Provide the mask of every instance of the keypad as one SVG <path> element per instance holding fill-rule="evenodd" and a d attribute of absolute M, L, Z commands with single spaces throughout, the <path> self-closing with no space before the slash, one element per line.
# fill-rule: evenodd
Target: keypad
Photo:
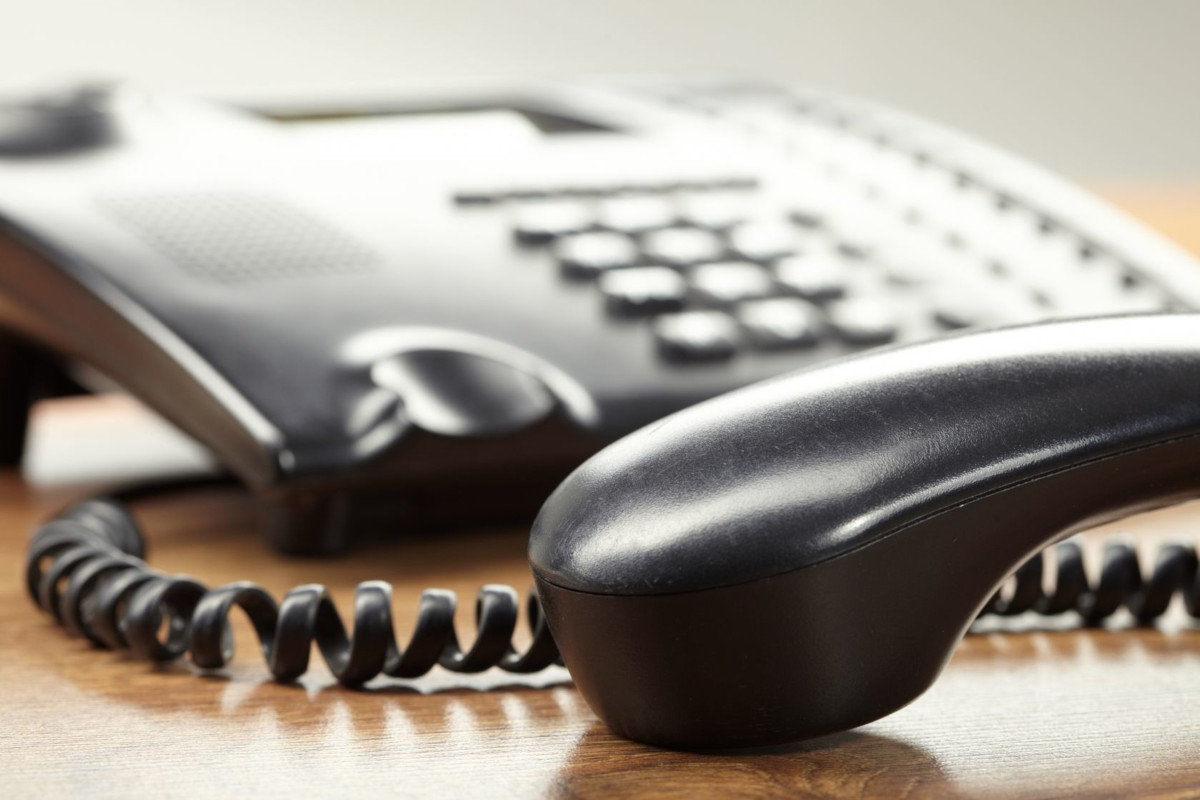
<path fill-rule="evenodd" d="M 811 349 L 829 355 L 961 329 L 1027 322 L 1045 318 L 1177 308 L 1168 294 L 1145 275 L 999 190 L 989 189 L 968 170 L 952 170 L 939 163 L 938 154 L 903 145 L 890 135 L 861 135 L 856 117 L 837 114 L 821 103 L 786 103 L 743 119 L 715 103 L 703 112 L 714 126 L 728 120 L 739 135 L 756 138 L 762 153 L 773 147 L 796 157 L 793 166 L 783 171 L 785 191 L 751 174 L 695 175 L 465 188 L 453 197 L 467 214 L 505 214 L 515 241 L 527 249 L 541 249 L 565 279 L 593 282 L 603 302 L 596 313 L 644 320 L 662 358 L 681 364 L 700 364 Z"/>

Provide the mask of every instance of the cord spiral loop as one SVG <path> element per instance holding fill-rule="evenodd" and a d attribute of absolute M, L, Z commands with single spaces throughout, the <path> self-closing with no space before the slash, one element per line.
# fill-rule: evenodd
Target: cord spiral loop
<path fill-rule="evenodd" d="M 494 584 L 481 587 L 475 603 L 476 640 L 464 651 L 455 632 L 456 595 L 448 590 L 426 589 L 420 596 L 415 628 L 406 647 L 398 645 L 392 615 L 392 587 L 383 581 L 366 581 L 356 588 L 352 629 L 348 632 L 326 588 L 316 583 L 295 587 L 278 602 L 263 588 L 247 581 L 211 589 L 189 577 L 159 573 L 143 562 L 144 541 L 133 519 L 123 507 L 107 499 L 82 502 L 39 528 L 32 537 L 26 563 L 26 586 L 35 603 L 69 631 L 108 649 L 127 648 L 153 661 L 171 661 L 190 652 L 192 661 L 201 669 L 219 669 L 228 663 L 234 651 L 229 615 L 239 607 L 251 622 L 272 675 L 279 681 L 293 681 L 307 671 L 313 642 L 340 684 L 357 687 L 379 675 L 414 679 L 438 665 L 455 672 L 474 673 L 497 666 L 511 673 L 532 673 L 562 662 L 535 594 L 530 594 L 525 607 L 533 642 L 522 653 L 511 642 L 520 614 L 520 597 L 512 587 Z"/>
<path fill-rule="evenodd" d="M 1015 572 L 1010 581 L 1011 591 L 1007 596 L 997 591 L 979 615 L 1015 616 L 1030 611 L 1049 617 L 1075 610 L 1087 625 L 1100 625 L 1124 606 L 1140 624 L 1151 624 L 1165 613 L 1174 595 L 1179 593 L 1190 616 L 1200 619 L 1200 562 L 1195 547 L 1181 544 L 1165 544 L 1159 548 L 1154 566 L 1148 574 L 1143 572 L 1135 547 L 1123 542 L 1109 542 L 1105 545 L 1098 579 L 1093 586 L 1085 569 L 1083 550 L 1077 542 L 1067 540 L 1053 546 L 1055 566 L 1049 591 L 1044 584 L 1046 569 L 1044 553 L 1037 554 Z"/>
<path fill-rule="evenodd" d="M 77 505 L 40 527 L 31 538 L 26 565 L 26 584 L 32 600 L 67 630 L 107 649 L 127 648 L 153 661 L 171 661 L 188 653 L 196 666 L 209 671 L 226 666 L 234 651 L 229 618 L 235 607 L 242 610 L 253 626 L 265 661 L 276 681 L 294 681 L 307 671 L 313 642 L 339 683 L 358 687 L 380 674 L 413 679 L 438 666 L 459 673 L 476 673 L 497 666 L 510 673 L 531 673 L 562 662 L 536 596 L 530 593 L 525 607 L 533 642 L 522 653 L 511 643 L 520 613 L 520 597 L 511 587 L 495 584 L 480 588 L 475 604 L 476 640 L 464 651 L 455 632 L 456 595 L 448 590 L 425 589 L 420 596 L 415 627 L 405 648 L 397 643 L 392 614 L 392 587 L 383 581 L 365 581 L 356 588 L 352 629 L 348 632 L 328 591 L 318 583 L 293 587 L 279 603 L 257 583 L 238 582 L 212 589 L 187 576 L 163 574 L 144 563 L 144 539 L 127 509 L 111 500 L 91 500 Z M 1086 625 L 1098 625 L 1125 607 L 1140 624 L 1150 624 L 1163 615 L 1177 592 L 1191 616 L 1200 620 L 1200 560 L 1194 547 L 1177 544 L 1161 546 L 1153 569 L 1144 574 L 1134 547 L 1118 542 L 1107 543 L 1097 581 L 1090 581 L 1079 544 L 1069 540 L 1055 545 L 1053 578 L 1047 589 L 1045 554 L 1037 554 L 1014 572 L 1007 590 L 995 593 L 979 615 L 1014 616 L 1031 611 L 1048 616 L 1077 612 Z"/>

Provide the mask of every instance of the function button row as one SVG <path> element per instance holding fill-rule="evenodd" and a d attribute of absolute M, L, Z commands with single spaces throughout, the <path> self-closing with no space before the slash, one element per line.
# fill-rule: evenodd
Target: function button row
<path fill-rule="evenodd" d="M 761 350 L 780 350 L 815 346 L 831 333 L 852 344 L 876 344 L 892 340 L 898 331 L 895 309 L 885 302 L 874 298 L 840 301 L 824 311 L 805 301 L 793 298 L 772 298 L 742 303 L 730 312 L 719 310 L 691 310 L 659 316 L 653 323 L 654 336 L 661 354 L 666 358 L 677 361 L 709 361 L 729 358 L 746 344 Z"/>
<path fill-rule="evenodd" d="M 553 251 L 565 275 L 573 277 L 594 276 L 608 269 L 633 266 L 638 263 L 659 265 L 682 269 L 734 259 L 755 263 L 769 263 L 784 258 L 828 248 L 814 248 L 806 235 L 784 224 L 766 223 L 749 223 L 735 228 L 727 237 L 708 230 L 689 227 L 668 227 L 643 233 L 638 244 L 627 232 L 601 231 L 577 232 L 581 219 L 571 214 L 555 212 L 528 223 L 518 232 L 527 242 L 542 241 L 549 237 L 548 230 L 554 226 L 563 231 L 557 238 Z M 827 297 L 822 287 L 813 287 L 812 297 Z"/>
<path fill-rule="evenodd" d="M 796 297 L 768 297 L 729 304 L 720 308 L 687 309 L 688 285 L 676 271 L 660 267 L 649 267 L 604 274 L 600 282 L 611 312 L 624 316 L 654 316 L 651 330 L 664 357 L 687 362 L 729 358 L 745 345 L 762 350 L 780 350 L 813 346 L 831 336 L 850 345 L 865 346 L 884 344 L 898 339 L 901 331 L 901 305 L 893 298 L 870 295 L 844 297 L 821 307 Z"/>
<path fill-rule="evenodd" d="M 736 190 L 743 191 L 758 189 L 760 181 L 757 177 L 750 175 L 715 175 L 704 177 L 684 177 L 649 180 L 632 179 L 628 181 L 598 184 L 559 184 L 543 186 L 477 187 L 464 188 L 454 192 L 453 199 L 458 206 L 489 205 L 516 200 L 613 197 L 621 195 L 662 194 L 678 191 L 710 192 Z"/>
<path fill-rule="evenodd" d="M 697 234 L 687 234 L 695 241 L 717 242 L 715 235 L 728 234 L 731 252 L 752 260 L 771 260 L 794 252 L 800 245 L 804 234 L 790 223 L 775 221 L 752 221 L 757 211 L 753 203 L 744 198 L 735 200 L 722 195 L 712 195 L 703 203 L 693 196 L 678 199 L 652 196 L 612 198 L 595 203 L 560 199 L 523 202 L 514 209 L 513 230 L 517 240 L 527 244 L 543 244 L 562 236 L 593 230 L 607 230 L 639 236 L 677 228 L 708 233 L 708 238 Z"/>
<path fill-rule="evenodd" d="M 709 261 L 684 269 L 661 266 L 634 266 L 640 256 L 631 239 L 613 233 L 589 233 L 562 239 L 555 248 L 568 276 L 600 277 L 600 290 L 607 297 L 612 311 L 623 316 L 652 314 L 681 307 L 692 302 L 707 306 L 726 306 L 769 297 L 797 297 L 809 302 L 822 303 L 844 297 L 849 291 L 850 266 L 834 252 L 819 249 L 783 260 L 772 270 L 758 263 L 743 261 Z"/>

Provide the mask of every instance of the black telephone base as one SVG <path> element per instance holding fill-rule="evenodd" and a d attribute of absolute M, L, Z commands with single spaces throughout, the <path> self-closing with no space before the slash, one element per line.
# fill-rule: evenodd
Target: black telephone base
<path fill-rule="evenodd" d="M 1200 308 L 1200 269 L 1192 258 L 1104 204 L 1009 156 L 907 114 L 832 92 L 740 82 L 644 80 L 460 88 L 374 105 L 241 109 L 123 87 L 93 87 L 52 100 L 0 104 L 0 325 L 42 350 L 0 342 L 0 463 L 19 461 L 28 405 L 39 395 L 69 390 L 54 359 L 69 359 L 125 389 L 208 447 L 222 466 L 264 495 L 272 542 L 288 551 L 329 552 L 342 548 L 361 499 L 392 488 L 388 503 L 411 499 L 413 525 L 450 521 L 467 504 L 432 502 L 455 491 L 476 498 L 471 519 L 503 518 L 511 486 L 547 486 L 606 443 L 680 409 L 758 381 L 886 344 L 937 338 L 950 331 L 1069 317 Z"/>

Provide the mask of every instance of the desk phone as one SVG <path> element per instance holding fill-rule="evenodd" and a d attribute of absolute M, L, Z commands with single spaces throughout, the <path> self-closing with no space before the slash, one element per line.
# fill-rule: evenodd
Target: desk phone
<path fill-rule="evenodd" d="M 7 105 L 0 114 L 0 323 L 47 351 L 80 360 L 138 397 L 211 449 L 220 462 L 265 497 L 264 529 L 278 547 L 294 552 L 333 552 L 383 508 L 385 525 L 418 527 L 529 517 L 559 478 L 601 445 L 673 411 L 755 381 L 876 346 L 932 338 L 951 331 L 1074 316 L 1192 308 L 1200 304 L 1200 274 L 1191 258 L 1101 203 L 1030 166 L 938 126 L 880 106 L 829 92 L 745 84 L 651 82 L 587 83 L 467 90 L 391 102 L 242 109 L 126 87 L 91 87 Z M 24 408 L 5 413 L 10 443 L 23 436 Z M 460 503 L 465 486 L 477 501 Z"/>
<path fill-rule="evenodd" d="M 460 89 L 385 102 L 235 107 L 124 87 L 94 87 L 5 105 L 0 112 L 0 320 L 10 332 L 5 438 L 14 461 L 35 361 L 53 371 L 70 358 L 130 391 L 201 442 L 264 499 L 270 540 L 288 552 L 332 553 L 380 507 L 413 528 L 531 513 L 528 497 L 545 498 L 529 546 L 538 591 L 528 606 L 532 646 L 511 645 L 520 605 L 512 589 L 485 586 L 476 605 L 477 641 L 459 646 L 452 594 L 428 591 L 413 638 L 401 649 L 390 624 L 390 588 L 375 581 L 360 586 L 351 636 L 321 586 L 298 587 L 280 602 L 249 582 L 211 590 L 193 579 L 150 571 L 135 522 L 119 505 L 97 499 L 68 510 L 37 532 L 27 567 L 31 596 L 73 632 L 162 661 L 188 653 L 199 668 L 220 668 L 230 656 L 228 616 L 236 606 L 250 616 L 274 677 L 290 681 L 306 670 L 313 641 L 340 681 L 357 686 L 381 674 L 410 679 L 430 669 L 535 671 L 562 659 L 595 712 L 621 734 L 661 745 L 697 748 L 763 745 L 846 729 L 886 714 L 923 692 L 978 612 L 1074 612 L 1095 623 L 1122 607 L 1150 622 L 1178 591 L 1200 616 L 1195 550 L 1175 548 L 1145 581 L 1124 552 L 1091 583 L 1076 552 L 1061 550 L 1057 590 L 1024 567 L 1020 596 L 1001 602 L 994 593 L 1008 574 L 1065 533 L 1113 516 L 1195 495 L 1199 319 L 1200 279 L 1196 261 L 1111 208 L 1032 166 L 933 123 L 836 92 L 725 81 L 639 80 Z"/>

